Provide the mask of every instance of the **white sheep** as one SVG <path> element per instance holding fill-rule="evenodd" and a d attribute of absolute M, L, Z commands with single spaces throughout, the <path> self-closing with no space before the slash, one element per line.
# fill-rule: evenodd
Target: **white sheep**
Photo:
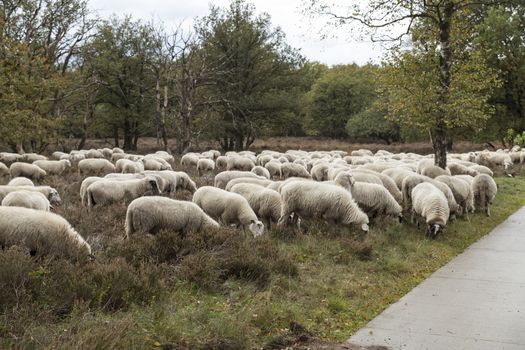
<path fill-rule="evenodd" d="M 242 171 L 250 171 L 255 167 L 255 163 L 250 159 L 245 157 L 237 156 L 231 156 L 233 157 L 228 157 L 227 162 L 226 170 L 229 171 L 235 170 Z"/>
<path fill-rule="evenodd" d="M 155 178 L 148 176 L 142 179 L 135 179 L 122 181 L 100 180 L 93 183 L 87 188 L 87 205 L 89 210 L 96 205 L 106 205 L 120 201 L 129 202 L 148 193 L 151 193 L 155 195 L 160 194 L 159 186 Z"/>
<path fill-rule="evenodd" d="M 20 162 L 16 162 L 10 165 L 10 175 L 12 178 L 19 177 L 26 177 L 32 179 L 41 179 L 48 174 L 45 171 L 36 165 L 25 163 Z"/>
<path fill-rule="evenodd" d="M 34 186 L 34 183 L 29 178 L 23 177 L 15 177 L 8 182 L 7 186 Z"/>
<path fill-rule="evenodd" d="M 442 175 L 435 178 L 435 180 L 445 183 L 451 190 L 454 197 L 456 201 L 460 207 L 462 213 L 468 217 L 468 213 L 474 211 L 474 206 L 473 193 L 471 189 L 470 183 L 460 178 L 453 176 Z"/>
<path fill-rule="evenodd" d="M 367 215 L 361 211 L 349 192 L 345 189 L 336 185 L 321 183 L 307 180 L 305 181 L 292 181 L 285 184 L 281 189 L 282 207 L 281 216 L 278 223 L 281 226 L 287 222 L 291 214 L 294 214 L 294 219 L 297 220 L 297 216 L 303 219 L 318 218 L 326 219 L 329 223 L 337 223 L 345 225 L 357 224 L 364 233 L 368 232 L 368 226 L 369 220 Z"/>
<path fill-rule="evenodd" d="M 138 198 L 132 201 L 128 207 L 126 213 L 125 230 L 126 238 L 130 238 L 131 234 L 136 232 L 151 233 L 153 234 L 162 229 L 169 229 L 184 234 L 201 230 L 219 227 L 219 224 L 205 213 L 199 206 L 191 202 L 175 200 L 163 197 L 153 196 Z"/>
<path fill-rule="evenodd" d="M 177 172 L 172 172 L 176 174 L 177 178 L 177 184 L 176 189 L 179 190 L 186 190 L 192 193 L 194 193 L 197 189 L 196 183 L 194 182 L 186 172 L 179 171 Z"/>
<path fill-rule="evenodd" d="M 330 167 L 328 163 L 322 162 L 313 165 L 310 171 L 311 176 L 313 180 L 318 181 L 324 181 L 328 180 L 328 171 Z"/>
<path fill-rule="evenodd" d="M 78 162 L 78 168 L 79 174 L 98 174 L 111 173 L 115 172 L 115 166 L 109 161 L 105 159 L 84 159 Z"/>
<path fill-rule="evenodd" d="M 9 169 L 4 163 L 0 162 L 0 176 L 4 176 L 9 174 Z"/>
<path fill-rule="evenodd" d="M 85 155 L 87 159 L 100 159 L 105 158 L 103 153 L 98 150 L 95 149 L 91 149 L 87 151 Z"/>
<path fill-rule="evenodd" d="M 213 172 L 215 168 L 215 163 L 213 159 L 205 158 L 201 158 L 198 160 L 197 167 L 197 171 L 199 176 L 203 176 L 201 175 L 208 172 Z"/>
<path fill-rule="evenodd" d="M 71 226 L 65 219 L 58 215 L 50 212 L 25 208 L 15 207 L 0 207 L 0 246 L 7 247 L 15 245 L 23 246 L 27 247 L 32 255 L 43 255 L 50 254 L 75 260 L 82 260 L 92 258 L 91 249 L 89 245 Z"/>
<path fill-rule="evenodd" d="M 486 174 L 492 177 L 494 176 L 494 175 L 493 171 L 489 168 L 485 166 L 481 165 L 474 165 L 470 167 L 476 171 L 480 174 Z"/>
<path fill-rule="evenodd" d="M 70 168 L 71 168 L 71 163 L 70 161 L 66 159 L 61 159 L 63 160 L 38 160 L 31 163 L 39 167 L 45 171 L 49 175 L 60 175 L 65 171 Z"/>
<path fill-rule="evenodd" d="M 497 185 L 493 178 L 486 174 L 481 174 L 474 177 L 471 187 L 474 197 L 475 205 L 479 208 L 485 211 L 486 215 L 490 217 L 490 206 L 497 193 Z"/>
<path fill-rule="evenodd" d="M 39 154 L 33 153 L 26 153 L 22 155 L 23 162 L 32 163 L 35 161 L 40 160 L 45 160 L 49 159 L 45 156 Z"/>
<path fill-rule="evenodd" d="M 196 167 L 198 163 L 199 157 L 199 155 L 194 153 L 188 153 L 184 155 L 183 155 L 180 162 L 182 166 L 192 167 Z"/>
<path fill-rule="evenodd" d="M 218 168 L 225 169 L 227 166 L 228 157 L 226 156 L 220 156 L 215 160 L 216 164 L 216 168 Z"/>
<path fill-rule="evenodd" d="M 264 225 L 257 217 L 255 213 L 245 198 L 238 194 L 225 191 L 221 189 L 209 186 L 205 186 L 200 188 L 194 193 L 193 202 L 203 209 L 205 213 L 216 219 L 220 220 L 225 225 L 235 224 L 244 228 L 248 227 L 255 237 L 262 235 L 264 232 Z"/>
<path fill-rule="evenodd" d="M 1 206 L 22 207 L 29 208 L 33 209 L 46 211 L 50 211 L 51 206 L 49 201 L 43 193 L 31 191 L 21 190 L 12 192 L 6 195 L 1 202 Z"/>
<path fill-rule="evenodd" d="M 427 182 L 423 182 L 412 188 L 411 196 L 413 203 L 413 214 L 417 214 L 421 216 L 425 219 L 427 226 L 427 236 L 434 238 L 446 227 L 450 212 L 447 200 L 442 191 L 432 184 Z"/>
<path fill-rule="evenodd" d="M 299 164 L 291 163 L 284 163 L 281 167 L 281 172 L 283 177 L 285 178 L 294 177 L 311 178 L 311 176 L 308 172 L 305 167 Z"/>
<path fill-rule="evenodd" d="M 411 194 L 414 187 L 420 183 L 427 182 L 432 184 L 443 192 L 448 202 L 449 210 L 452 217 L 459 211 L 459 207 L 454 197 L 451 189 L 447 185 L 443 183 L 422 175 L 417 174 L 413 174 L 405 178 L 402 185 L 403 205 L 406 212 L 410 211 L 412 207 L 412 201 Z"/>
<path fill-rule="evenodd" d="M 126 155 L 125 153 L 113 153 L 111 157 L 110 158 L 111 162 L 116 163 L 116 161 L 120 160 L 121 159 L 125 159 Z"/>
<path fill-rule="evenodd" d="M 92 176 L 84 179 L 81 184 L 80 189 L 80 195 L 81 203 L 83 206 L 87 206 L 87 188 L 92 184 L 100 180 L 101 180 L 105 179 L 101 177 Z"/>
<path fill-rule="evenodd" d="M 115 171 L 119 173 L 129 174 L 138 173 L 139 173 L 145 170 L 144 164 L 142 160 L 136 161 L 131 160 L 123 158 L 116 161 L 115 166 Z"/>
<path fill-rule="evenodd" d="M 257 216 L 264 224 L 267 229 L 271 228 L 271 223 L 277 223 L 281 215 L 282 203 L 280 194 L 277 191 L 266 188 L 260 185 L 247 183 L 240 183 L 231 187 L 231 192 L 240 194 L 247 200 L 251 208 L 253 209 Z"/>
<path fill-rule="evenodd" d="M 439 176 L 444 175 L 451 176 L 451 173 L 449 169 L 444 169 L 438 166 L 434 165 L 428 165 L 430 166 L 425 166 L 421 171 L 421 175 L 430 177 L 431 178 L 435 178 Z"/>
<path fill-rule="evenodd" d="M 479 171 L 478 171 L 474 168 L 457 163 L 450 163 L 448 164 L 448 168 L 450 171 L 451 175 L 469 175 L 474 177 L 475 176 L 479 174 Z"/>
<path fill-rule="evenodd" d="M 273 183 L 273 181 L 264 179 L 252 178 L 237 178 L 230 180 L 225 187 L 225 191 L 230 191 L 233 186 L 240 183 L 246 183 L 259 185 L 265 187 Z"/>
<path fill-rule="evenodd" d="M 15 162 L 23 160 L 23 156 L 19 154 L 15 153 L 4 152 L 0 152 L 0 162 L 4 163 L 7 166 Z"/>
<path fill-rule="evenodd" d="M 266 179 L 270 179 L 271 176 L 269 171 L 265 168 L 262 166 L 256 166 L 252 168 L 251 172 L 252 172 L 259 176 L 265 177 Z"/>
<path fill-rule="evenodd" d="M 224 189 L 229 181 L 236 178 L 255 178 L 263 180 L 266 180 L 266 178 L 259 176 L 255 174 L 250 171 L 223 171 L 216 175 L 214 179 L 214 186 L 219 188 Z"/>
<path fill-rule="evenodd" d="M 280 162 L 274 160 L 267 162 L 264 166 L 269 172 L 271 178 L 281 178 L 282 176 L 282 172 L 281 168 L 282 166 Z"/>
<path fill-rule="evenodd" d="M 52 205 L 61 205 L 61 199 L 57 190 L 51 187 L 47 186 L 0 186 L 0 203 L 9 193 L 22 190 L 37 192 L 43 193 Z"/>

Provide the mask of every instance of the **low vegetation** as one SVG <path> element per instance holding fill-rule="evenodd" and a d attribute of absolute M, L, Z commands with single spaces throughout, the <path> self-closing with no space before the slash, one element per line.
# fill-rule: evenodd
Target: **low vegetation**
<path fill-rule="evenodd" d="M 322 341 L 334 344 L 345 340 L 355 331 L 433 272 L 488 232 L 525 203 L 525 177 L 497 177 L 499 190 L 490 218 L 476 212 L 469 221 L 462 218 L 450 224 L 443 235 L 432 241 L 425 238 L 423 229 L 389 219 L 374 223 L 365 239 L 320 223 L 312 223 L 306 236 L 273 230 L 263 238 L 253 239 L 238 231 L 226 228 L 181 236 L 171 232 L 162 232 L 155 237 L 137 236 L 127 241 L 123 239 L 125 204 L 117 204 L 88 212 L 80 206 L 78 195 L 80 177 L 71 172 L 65 176 L 47 178 L 46 182 L 63 194 L 64 204 L 57 209 L 91 244 L 97 257 L 94 263 L 79 265 L 50 257 L 34 259 L 24 249 L 16 247 L 0 251 L 0 348 L 99 348 L 112 349 L 133 348 L 194 349 L 279 348 Z M 209 183 L 211 177 L 204 177 L 197 180 L 200 186 Z"/>

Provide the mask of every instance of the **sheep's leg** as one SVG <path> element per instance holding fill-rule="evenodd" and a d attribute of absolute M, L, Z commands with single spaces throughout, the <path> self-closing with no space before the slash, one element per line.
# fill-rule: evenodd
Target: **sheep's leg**
<path fill-rule="evenodd" d="M 489 218 L 491 216 L 490 209 L 490 207 L 487 203 L 486 208 L 486 214 Z"/>

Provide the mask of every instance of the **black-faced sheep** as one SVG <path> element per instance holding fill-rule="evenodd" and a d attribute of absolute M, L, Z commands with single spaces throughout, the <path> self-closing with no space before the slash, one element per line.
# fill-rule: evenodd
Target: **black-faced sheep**
<path fill-rule="evenodd" d="M 412 190 L 411 196 L 413 203 L 413 213 L 420 215 L 425 219 L 427 226 L 427 236 L 434 238 L 446 227 L 450 212 L 447 200 L 442 191 L 432 184 L 427 182 L 422 182 L 414 187 Z"/>

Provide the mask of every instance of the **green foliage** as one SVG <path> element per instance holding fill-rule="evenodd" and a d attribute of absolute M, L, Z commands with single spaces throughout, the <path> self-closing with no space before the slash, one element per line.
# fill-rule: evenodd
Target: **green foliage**
<path fill-rule="evenodd" d="M 392 122 L 385 119 L 385 113 L 371 109 L 366 109 L 361 112 L 351 116 L 346 125 L 346 129 L 349 137 L 384 141 L 388 144 L 401 139 L 400 129 L 399 126 Z"/>

